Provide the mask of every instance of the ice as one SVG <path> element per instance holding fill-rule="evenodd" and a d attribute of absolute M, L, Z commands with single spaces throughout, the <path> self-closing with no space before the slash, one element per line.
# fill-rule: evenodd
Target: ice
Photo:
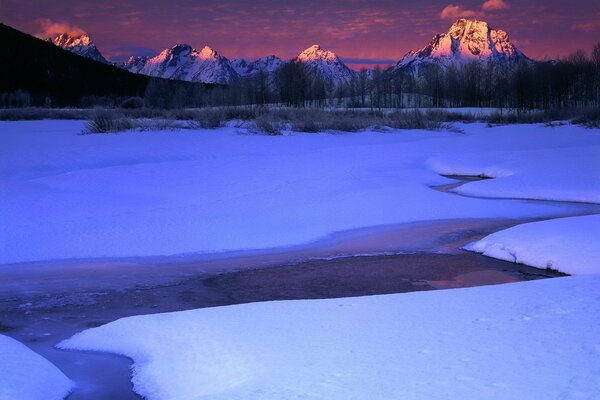
<path fill-rule="evenodd" d="M 0 335 L 0 400 L 52 400 L 65 398 L 72 388 L 72 383 L 63 373 L 50 362 L 21 343 L 7 336 Z"/>

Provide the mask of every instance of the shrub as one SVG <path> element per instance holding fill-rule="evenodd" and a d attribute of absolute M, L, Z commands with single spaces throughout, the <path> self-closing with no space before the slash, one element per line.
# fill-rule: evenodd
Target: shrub
<path fill-rule="evenodd" d="M 86 122 L 83 132 L 84 134 L 91 133 L 105 133 L 122 131 L 132 129 L 136 126 L 131 119 L 125 118 L 113 111 L 101 110 L 97 110 L 93 115 L 91 119 Z"/>
<path fill-rule="evenodd" d="M 209 109 L 199 110 L 191 124 L 192 127 L 197 128 L 214 129 L 222 126 L 226 120 L 224 110 L 219 108 Z"/>
<path fill-rule="evenodd" d="M 590 109 L 585 111 L 581 114 L 572 119 L 572 124 L 579 124 L 584 126 L 588 128 L 600 128 L 600 109 Z"/>
<path fill-rule="evenodd" d="M 227 107 L 224 111 L 225 119 L 228 120 L 236 119 L 241 120 L 252 120 L 258 118 L 258 112 L 256 107 Z"/>
<path fill-rule="evenodd" d="M 321 123 L 323 119 L 322 115 L 316 115 L 319 113 L 305 112 L 298 111 L 292 116 L 291 120 L 291 124 L 292 130 L 300 132 L 305 132 L 312 133 L 319 132 L 323 130 Z"/>
<path fill-rule="evenodd" d="M 281 135 L 281 131 L 284 125 L 283 122 L 277 116 L 269 114 L 262 114 L 255 118 L 255 126 L 258 131 L 266 133 L 273 136 L 277 135 Z"/>

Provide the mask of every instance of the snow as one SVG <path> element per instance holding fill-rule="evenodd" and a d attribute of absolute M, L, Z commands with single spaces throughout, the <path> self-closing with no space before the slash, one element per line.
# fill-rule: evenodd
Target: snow
<path fill-rule="evenodd" d="M 250 135 L 243 129 L 191 130 L 93 135 L 80 135 L 82 121 L 25 121 L 0 123 L 0 220 L 0 263 L 58 259 L 171 255 L 187 253 L 211 253 L 229 250 L 260 249 L 308 243 L 336 232 L 375 226 L 444 219 L 485 218 L 522 218 L 564 215 L 565 206 L 510 200 L 489 200 L 442 193 L 428 187 L 453 182 L 439 174 L 487 174 L 499 178 L 468 183 L 455 191 L 486 196 L 600 202 L 600 181 L 592 171 L 600 171 L 600 136 L 597 131 L 571 126 L 548 128 L 539 125 L 487 128 L 482 124 L 460 125 L 465 133 L 414 131 L 369 132 L 348 134 L 291 134 L 277 137 Z"/>
<path fill-rule="evenodd" d="M 485 62 L 492 61 L 497 63 L 512 62 L 522 59 L 528 59 L 521 51 L 516 48 L 510 40 L 508 35 L 505 31 L 491 29 L 487 22 L 477 20 L 459 19 L 449 29 L 446 33 L 435 35 L 428 45 L 416 51 L 409 51 L 397 64 L 394 69 L 417 68 L 423 64 L 434 64 L 445 67 L 452 65 L 459 65 L 466 62 L 477 61 Z"/>
<path fill-rule="evenodd" d="M 65 398 L 72 388 L 72 383 L 63 373 L 50 362 L 21 343 L 7 336 L 0 335 L 0 399 L 10 400 L 14 399 L 25 400 L 49 400 Z"/>
<path fill-rule="evenodd" d="M 104 63 L 108 63 L 89 36 L 86 34 L 74 35 L 67 33 L 63 33 L 56 36 L 54 39 L 50 38 L 47 40 L 55 45 L 76 54 L 96 60 Z"/>
<path fill-rule="evenodd" d="M 357 73 L 346 66 L 345 64 L 334 52 L 322 49 L 319 45 L 315 44 L 306 49 L 298 54 L 296 60 L 305 64 L 312 72 L 320 75 L 328 82 L 334 86 L 350 83 L 352 79 L 357 77 Z"/>
<path fill-rule="evenodd" d="M 87 330 L 60 344 L 61 348 L 103 351 L 127 355 L 134 360 L 133 379 L 135 391 L 149 399 L 328 399 L 533 399 L 600 399 L 600 325 L 596 322 L 600 311 L 599 274 L 484 287 L 341 299 L 268 302 L 124 318 L 100 327 Z"/>
<path fill-rule="evenodd" d="M 591 215 L 556 219 L 519 225 L 490 235 L 478 241 L 465 246 L 465 249 L 481 253 L 488 256 L 541 268 L 550 268 L 571 274 L 600 274 L 600 247 L 598 241 L 600 237 L 600 215 Z"/>
<path fill-rule="evenodd" d="M 131 58 L 122 67 L 133 72 L 151 76 L 173 79 L 178 79 L 190 81 L 196 81 L 208 83 L 220 83 L 224 84 L 229 83 L 239 78 L 238 74 L 231 65 L 228 59 L 222 56 L 212 48 L 205 46 L 199 51 L 186 44 L 180 44 L 166 49 L 154 57 L 148 58 L 143 57 Z"/>

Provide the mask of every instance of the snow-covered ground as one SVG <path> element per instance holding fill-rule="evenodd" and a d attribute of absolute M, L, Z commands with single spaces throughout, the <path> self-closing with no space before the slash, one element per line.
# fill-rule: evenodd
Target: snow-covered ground
<path fill-rule="evenodd" d="M 458 189 L 462 193 L 486 196 L 600 202 L 600 176 L 592 172 L 600 170 L 600 132 L 573 126 L 550 128 L 536 125 L 487 128 L 482 124 L 461 125 L 465 133 L 414 131 L 373 132 L 346 134 L 295 134 L 277 137 L 249 135 L 233 127 L 216 130 L 141 132 L 101 135 L 79 135 L 83 124 L 79 121 L 27 121 L 23 122 L 0 122 L 0 247 L 0 263 L 71 258 L 143 256 L 265 248 L 306 243 L 335 232 L 364 227 L 427 220 L 462 218 L 514 218 L 557 215 L 561 207 L 521 201 L 497 200 L 491 201 L 439 193 L 428 186 L 451 182 L 438 174 L 487 174 L 498 179 L 469 183 Z"/>
<path fill-rule="evenodd" d="M 571 274 L 600 274 L 600 215 L 592 215 L 566 218 L 561 218 L 545 221 L 523 224 L 492 234 L 478 241 L 465 246 L 465 249 L 481 253 L 487 256 L 542 268 L 550 268 Z"/>
<path fill-rule="evenodd" d="M 57 368 L 50 362 L 21 343 L 7 336 L 0 335 L 0 400 L 36 400 L 41 399 L 54 400 L 63 399 L 70 391 L 72 387 L 71 381 Z"/>
<path fill-rule="evenodd" d="M 483 287 L 341 299 L 268 302 L 125 318 L 100 327 L 87 330 L 62 343 L 61 348 L 107 351 L 126 355 L 134 359 L 133 380 L 135 390 L 149 399 L 345 399 L 465 399 L 469 400 L 558 399 L 600 399 L 600 302 L 598 298 L 599 274 Z"/>

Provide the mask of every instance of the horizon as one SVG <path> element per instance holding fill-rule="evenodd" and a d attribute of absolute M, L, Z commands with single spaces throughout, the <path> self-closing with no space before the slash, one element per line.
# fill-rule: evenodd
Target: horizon
<path fill-rule="evenodd" d="M 273 54 L 285 60 L 295 57 L 299 52 L 315 43 L 335 52 L 348 66 L 356 70 L 394 64 L 408 52 L 419 49 L 428 44 L 435 34 L 444 33 L 458 18 L 477 19 L 488 22 L 491 28 L 505 30 L 515 45 L 529 57 L 542 60 L 564 57 L 580 49 L 588 52 L 600 33 L 600 6 L 583 0 L 575 0 L 567 6 L 557 0 L 519 2 L 503 0 L 467 1 L 452 3 L 445 1 L 431 1 L 424 5 L 412 0 L 399 7 L 389 0 L 369 1 L 355 0 L 340 10 L 333 1 L 305 1 L 298 4 L 261 0 L 250 6 L 238 0 L 229 0 L 215 4 L 185 0 L 167 3 L 160 0 L 149 1 L 144 8 L 129 0 L 95 5 L 87 1 L 66 0 L 48 5 L 27 1 L 5 0 L 0 6 L 4 23 L 37 37 L 49 37 L 63 32 L 75 34 L 87 33 L 108 60 L 121 61 L 131 56 L 152 56 L 179 43 L 186 43 L 197 49 L 207 45 L 230 60 L 241 58 L 251 60 Z"/>

